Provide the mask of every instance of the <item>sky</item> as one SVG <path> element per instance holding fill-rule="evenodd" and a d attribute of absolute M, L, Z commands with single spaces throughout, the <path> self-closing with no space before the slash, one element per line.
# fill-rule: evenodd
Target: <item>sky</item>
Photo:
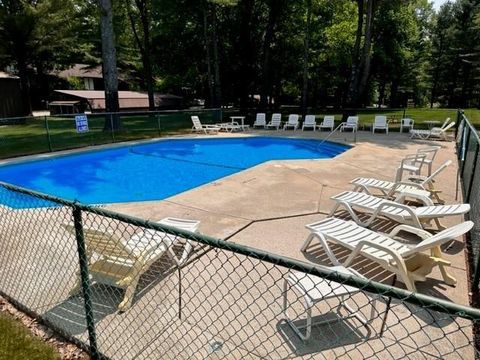
<path fill-rule="evenodd" d="M 438 11 L 440 9 L 441 5 L 447 2 L 449 0 L 432 0 L 434 9 Z"/>

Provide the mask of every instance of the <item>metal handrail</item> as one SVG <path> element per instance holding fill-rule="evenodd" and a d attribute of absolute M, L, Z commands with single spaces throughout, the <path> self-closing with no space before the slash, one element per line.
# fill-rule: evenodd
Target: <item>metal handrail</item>
<path fill-rule="evenodd" d="M 324 143 L 326 141 L 340 128 L 346 123 L 344 122 L 341 123 L 332 131 L 328 134 L 326 138 L 321 141 L 320 144 Z"/>

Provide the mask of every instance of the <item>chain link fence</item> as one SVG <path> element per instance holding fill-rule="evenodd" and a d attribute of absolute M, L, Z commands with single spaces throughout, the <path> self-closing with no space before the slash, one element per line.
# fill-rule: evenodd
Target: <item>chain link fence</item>
<path fill-rule="evenodd" d="M 232 358 L 261 359 L 318 358 L 379 358 L 386 359 L 411 358 L 474 359 L 480 356 L 473 330 L 480 320 L 480 310 L 462 306 L 440 299 L 410 292 L 324 267 L 290 259 L 203 235 L 198 232 L 198 222 L 173 219 L 149 221 L 36 193 L 0 182 L 0 294 L 90 352 L 94 358 L 127 359 L 202 359 Z"/>
<path fill-rule="evenodd" d="M 462 186 L 464 199 L 471 204 L 471 210 L 468 217 L 476 223 L 468 237 L 467 247 L 469 258 L 471 274 L 471 286 L 474 299 L 474 304 L 480 302 L 480 292 L 479 288 L 480 272 L 480 161 L 479 157 L 480 143 L 480 138 L 478 132 L 460 109 L 457 118 L 457 153 L 459 160 L 459 174 Z"/>
<path fill-rule="evenodd" d="M 87 146 L 107 144 L 124 141 L 152 138 L 187 132 L 192 128 L 191 115 L 198 115 L 203 123 L 209 124 L 221 122 L 225 111 L 221 109 L 207 109 L 203 110 L 171 110 L 148 112 L 91 113 L 87 114 L 88 122 L 88 132 L 77 132 L 75 116 L 80 114 L 69 114 L 45 116 L 0 119 L 0 158 L 4 158 L 77 148 Z"/>

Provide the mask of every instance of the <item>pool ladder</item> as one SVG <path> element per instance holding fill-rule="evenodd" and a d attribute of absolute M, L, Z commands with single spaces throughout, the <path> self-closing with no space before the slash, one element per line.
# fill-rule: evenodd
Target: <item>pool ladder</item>
<path fill-rule="evenodd" d="M 346 123 L 344 122 L 342 122 L 332 131 L 328 134 L 326 138 L 321 141 L 320 144 L 324 143 L 326 141 L 335 133 Z M 356 130 L 354 133 L 354 142 L 356 142 Z"/>

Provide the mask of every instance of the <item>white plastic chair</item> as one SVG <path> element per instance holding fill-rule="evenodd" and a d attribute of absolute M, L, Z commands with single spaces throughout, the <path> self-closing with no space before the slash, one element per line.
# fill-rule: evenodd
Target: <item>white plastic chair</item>
<path fill-rule="evenodd" d="M 299 115 L 297 114 L 290 114 L 288 118 L 288 120 L 286 124 L 284 125 L 283 130 L 287 130 L 289 128 L 293 128 L 294 131 L 297 130 L 297 129 L 299 125 Z"/>
<path fill-rule="evenodd" d="M 302 131 L 304 131 L 304 129 L 311 128 L 312 128 L 313 131 L 315 131 L 317 127 L 315 115 L 306 115 L 302 126 Z"/>
<path fill-rule="evenodd" d="M 203 125 L 200 120 L 198 116 L 191 116 L 191 120 L 193 124 L 192 131 L 193 132 L 202 132 L 206 134 L 211 133 L 217 133 L 222 129 L 217 125 Z"/>
<path fill-rule="evenodd" d="M 341 125 L 340 131 L 342 131 L 342 132 L 346 129 L 350 129 L 354 132 L 356 132 L 358 129 L 358 123 L 359 119 L 358 116 L 349 116 L 346 122 Z"/>
<path fill-rule="evenodd" d="M 320 221 L 306 226 L 311 232 L 300 250 L 305 253 L 314 239 L 318 240 L 332 262 L 336 259 L 328 244 L 330 242 L 341 245 L 351 251 L 349 257 L 341 264 L 347 268 L 359 254 L 363 256 L 389 271 L 394 272 L 410 291 L 416 292 L 415 281 L 426 281 L 426 276 L 431 273 L 434 267 L 438 266 L 442 275 L 444 282 L 449 285 L 456 285 L 456 279 L 448 273 L 446 267 L 452 264 L 443 258 L 440 246 L 470 231 L 475 223 L 471 221 L 466 221 L 433 235 L 426 231 L 406 225 L 400 225 L 394 228 L 387 236 L 362 227 L 353 222 L 330 217 Z M 414 246 L 394 239 L 401 231 L 409 232 L 420 237 L 422 241 Z"/>
<path fill-rule="evenodd" d="M 387 117 L 383 115 L 376 115 L 374 119 L 374 122 L 372 126 L 372 133 L 375 133 L 376 130 L 385 130 L 386 134 L 388 134 L 388 128 Z"/>
<path fill-rule="evenodd" d="M 260 127 L 264 128 L 266 125 L 266 114 L 264 113 L 258 113 L 257 112 L 255 121 L 253 125 L 253 128 Z"/>
<path fill-rule="evenodd" d="M 281 114 L 279 113 L 273 113 L 272 116 L 271 121 L 264 127 L 267 128 L 274 128 L 278 131 L 281 125 Z"/>
<path fill-rule="evenodd" d="M 470 204 L 435 205 L 431 199 L 427 197 L 412 193 L 399 193 L 395 201 L 393 201 L 363 193 L 349 191 L 345 191 L 330 198 L 336 203 L 329 214 L 332 217 L 339 208 L 345 208 L 355 222 L 362 226 L 370 226 L 372 222 L 380 216 L 383 216 L 403 224 L 407 224 L 422 229 L 433 220 L 439 229 L 443 229 L 445 227 L 440 223 L 440 219 L 445 217 L 463 215 L 470 211 Z M 412 198 L 424 204 L 424 206 L 416 207 L 404 204 L 406 198 Z M 356 209 L 372 214 L 365 220 L 361 220 L 357 215 Z"/>
<path fill-rule="evenodd" d="M 331 131 L 333 131 L 334 125 L 334 116 L 329 115 L 325 115 L 322 122 L 319 126 L 318 125 L 319 129 L 328 129 Z"/>
<path fill-rule="evenodd" d="M 193 248 L 191 240 L 185 239 L 185 246 L 182 255 L 179 259 L 173 250 L 173 245 L 183 238 L 167 233 L 148 229 L 135 234 L 128 239 L 123 238 L 108 230 L 96 229 L 89 228 L 84 226 L 83 231 L 89 264 L 89 272 L 94 280 L 126 289 L 123 301 L 118 306 L 119 311 L 125 311 L 131 306 L 136 288 L 140 278 L 150 267 L 154 263 L 165 254 L 169 255 L 179 267 L 184 264 Z M 197 231 L 200 221 L 172 218 L 168 217 L 157 222 L 160 224 L 192 232 Z M 75 294 L 81 286 L 81 278 L 78 274 L 76 284 L 70 293 Z M 75 228 L 71 225 L 64 225 L 66 230 L 75 235 Z"/>
<path fill-rule="evenodd" d="M 407 181 L 401 182 L 390 181 L 373 178 L 368 178 L 360 177 L 353 179 L 350 183 L 354 185 L 353 191 L 363 191 L 370 195 L 374 195 L 371 190 L 374 189 L 380 191 L 382 195 L 389 197 L 399 192 L 406 192 L 423 194 L 434 198 L 439 202 L 443 202 L 438 195 L 439 191 L 436 190 L 434 186 L 434 181 L 435 177 L 451 164 L 452 160 L 448 160 L 429 176 L 415 175 L 410 175 L 407 179 Z"/>
<path fill-rule="evenodd" d="M 401 119 L 400 128 L 400 133 L 402 133 L 404 128 L 409 129 L 407 130 L 412 130 L 414 127 L 414 120 L 410 118 L 403 118 Z"/>
<path fill-rule="evenodd" d="M 357 311 L 347 303 L 354 295 L 363 293 L 360 289 L 333 281 L 328 279 L 297 271 L 298 272 L 291 272 L 284 278 L 283 293 L 283 311 L 285 319 L 295 333 L 304 341 L 308 340 L 311 336 L 312 328 L 313 325 L 329 324 L 329 323 L 346 320 L 353 317 L 366 327 L 372 322 L 375 317 L 377 296 L 372 299 L 371 306 L 370 319 L 365 318 L 358 308 Z M 348 314 L 344 316 L 326 320 L 314 322 L 312 320 L 312 311 L 316 304 L 322 302 L 328 302 L 329 299 L 335 300 L 337 308 L 343 308 L 347 310 Z M 289 314 L 288 291 L 293 290 L 301 296 L 293 299 L 301 301 L 306 313 L 306 322 L 305 326 L 298 326 Z M 327 269 L 347 275 L 354 275 L 361 278 L 366 278 L 353 269 L 344 267 L 336 260 L 334 266 Z M 382 333 L 388 312 L 388 308 L 383 321 L 381 333 Z M 300 331 L 305 327 L 305 332 Z"/>

